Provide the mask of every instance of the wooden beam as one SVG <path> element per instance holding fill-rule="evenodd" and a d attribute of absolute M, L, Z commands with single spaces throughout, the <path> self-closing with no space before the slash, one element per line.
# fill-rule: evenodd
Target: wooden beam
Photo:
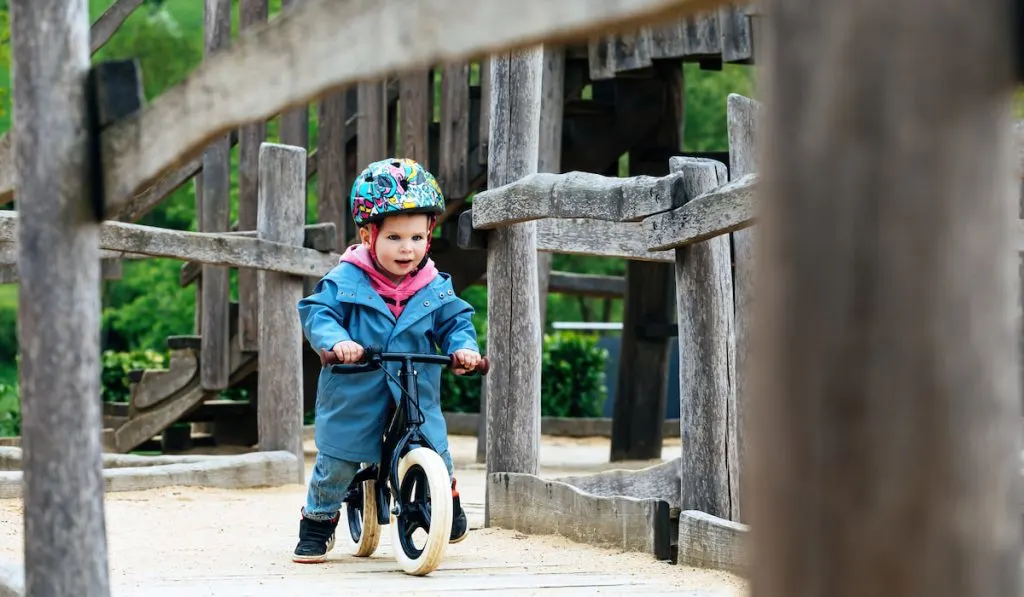
<path fill-rule="evenodd" d="M 258 427 L 259 449 L 263 451 L 285 450 L 302 459 L 303 393 L 303 338 L 300 320 L 295 313 L 295 306 L 303 295 L 303 279 L 276 272 L 259 271 L 258 286 L 261 297 L 259 301 L 258 359 L 260 378 L 258 389 Z M 305 149 L 293 146 L 265 143 L 260 148 L 258 235 L 261 240 L 297 247 L 303 242 L 306 195 L 305 172 Z M 296 483 L 304 483 L 304 467 L 297 467 Z"/>
<path fill-rule="evenodd" d="M 620 276 L 553 271 L 548 276 L 548 292 L 600 298 L 622 298 L 626 292 L 625 278 Z M 487 281 L 486 275 L 474 283 L 486 285 Z"/>
<path fill-rule="evenodd" d="M 337 234 L 335 225 L 331 223 L 319 224 L 305 225 L 302 247 L 325 253 L 333 252 L 337 243 Z M 195 261 L 188 261 L 182 265 L 179 275 L 179 283 L 181 287 L 188 286 L 201 276 L 202 263 Z M 224 234 L 248 238 L 257 238 L 257 231 L 237 231 Z M 256 350 L 254 341 L 252 351 Z M 258 306 L 258 300 L 254 303 Z"/>
<path fill-rule="evenodd" d="M 270 117 L 283 109 L 306 103 L 328 92 L 359 82 L 426 68 L 433 63 L 464 59 L 541 42 L 580 39 L 597 30 L 626 30 L 672 16 L 688 14 L 726 4 L 723 0 L 565 0 L 553 4 L 548 0 L 523 0 L 510 12 L 504 0 L 428 0 L 412 6 L 401 0 L 380 1 L 369 6 L 326 0 L 308 0 L 265 25 L 239 36 L 231 49 L 202 63 L 185 81 L 157 97 L 140 115 L 123 121 L 102 137 L 104 149 L 112 166 L 105 172 L 109 206 L 115 207 L 177 167 L 199 154 L 208 143 L 242 124 Z M 355 41 L 373 33 L 366 22 L 404 22 L 413 19 L 423 30 L 445 30 L 444 36 L 415 36 L 404 44 L 347 43 L 345 60 L 337 60 L 337 39 Z"/>
<path fill-rule="evenodd" d="M 612 257 L 645 261 L 674 262 L 674 254 L 670 251 L 656 251 L 648 250 L 646 237 L 647 231 L 642 222 L 614 222 L 584 219 L 555 219 L 537 221 L 537 250 L 556 253 Z M 496 240 L 492 236 L 488 241 L 488 246 Z"/>
<path fill-rule="evenodd" d="M 106 597 L 110 594 L 100 435 L 102 425 L 100 391 L 100 286 L 99 231 L 90 193 L 95 187 L 96 157 L 90 154 L 90 101 L 87 80 L 90 70 L 88 3 L 84 0 L 10 0 L 14 125 L 19 131 L 12 162 L 22 189 L 34 201 L 18 207 L 25 222 L 7 240 L 18 240 L 20 265 L 18 328 L 22 447 L 24 451 L 23 475 L 25 594 L 31 597 L 73 594 Z"/>
<path fill-rule="evenodd" d="M 642 222 L 647 244 L 652 251 L 663 251 L 695 243 L 754 225 L 755 190 L 757 174 L 749 174 L 700 196 L 682 206 L 665 213 L 652 216 Z"/>
<path fill-rule="evenodd" d="M 488 302 L 487 344 L 492 368 L 484 383 L 487 398 L 486 469 L 488 474 L 499 472 L 537 473 L 539 464 L 540 412 L 541 331 L 539 320 L 537 281 L 537 232 L 535 222 L 526 222 L 493 231 L 487 248 Z M 518 52 L 498 54 L 490 58 L 492 79 L 488 168 L 488 186 L 492 188 L 507 184 L 537 171 L 543 60 L 542 46 Z M 489 517 L 485 504 L 485 526 Z"/>
<path fill-rule="evenodd" d="M 137 8 L 143 4 L 144 0 L 117 0 L 109 6 L 93 24 L 90 30 L 90 50 L 93 55 L 106 44 Z"/>
<path fill-rule="evenodd" d="M 625 178 L 576 171 L 562 174 L 536 173 L 504 186 L 479 192 L 473 198 L 473 227 L 477 229 L 491 229 L 516 223 L 544 218 L 586 218 L 609 221 L 636 221 L 648 216 L 666 211 L 684 202 L 682 177 L 674 174 L 662 177 L 636 176 Z"/>
<path fill-rule="evenodd" d="M 751 583 L 758 597 L 865 596 L 993 597 L 1022 595 L 1021 408 L 1017 307 L 1019 287 L 1012 235 L 1018 212 L 1019 173 L 1015 172 L 1010 120 L 1015 87 L 1014 3 L 1003 0 L 974 0 L 970 2 L 790 0 L 766 3 L 764 70 L 763 193 L 759 215 L 755 341 L 757 396 L 751 404 Z M 950 84 L 949 73 L 969 73 L 968 80 Z"/>
<path fill-rule="evenodd" d="M 107 221 L 100 225 L 100 247 L 107 250 L 202 262 L 229 267 L 267 270 L 303 276 L 322 276 L 336 266 L 341 255 L 328 253 L 230 234 L 186 232 L 139 225 Z M 18 214 L 14 212 L 0 212 L 0 242 L 15 242 L 18 237 Z"/>

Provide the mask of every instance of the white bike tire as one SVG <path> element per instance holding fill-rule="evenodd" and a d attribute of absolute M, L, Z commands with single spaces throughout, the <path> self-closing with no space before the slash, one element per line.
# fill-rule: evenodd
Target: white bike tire
<path fill-rule="evenodd" d="M 335 535 L 340 534 L 344 537 L 348 551 L 357 557 L 368 557 L 376 551 L 379 545 L 381 534 L 381 529 L 377 517 L 377 504 L 375 496 L 375 480 L 371 479 L 362 482 L 363 500 L 363 505 L 361 517 L 361 532 L 358 541 L 354 540 L 347 522 L 347 517 L 353 514 L 346 503 L 346 524 L 344 528 L 337 531 Z"/>
<path fill-rule="evenodd" d="M 427 539 L 420 554 L 414 555 L 407 554 L 402 543 L 402 532 L 396 516 L 392 513 L 390 519 L 392 545 L 397 560 L 407 574 L 417 576 L 427 575 L 440 565 L 445 555 L 450 538 L 453 514 L 450 477 L 444 462 L 438 454 L 429 448 L 419 447 L 410 451 L 400 459 L 398 469 L 399 486 L 401 486 L 408 473 L 416 467 L 425 473 L 430 495 L 431 513 L 430 527 Z"/>

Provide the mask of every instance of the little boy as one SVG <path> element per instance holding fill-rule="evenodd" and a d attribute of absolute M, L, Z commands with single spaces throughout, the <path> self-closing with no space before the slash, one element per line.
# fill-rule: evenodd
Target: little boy
<path fill-rule="evenodd" d="M 409 352 L 454 354 L 460 366 L 453 371 L 459 375 L 473 370 L 481 360 L 471 319 L 473 308 L 455 295 L 449 275 L 438 271 L 427 255 L 437 215 L 444 211 L 444 197 L 434 177 L 412 159 L 389 159 L 371 163 L 357 178 L 351 190 L 352 212 L 362 244 L 348 248 L 335 268 L 318 282 L 313 294 L 299 301 L 298 310 L 305 336 L 315 351 L 331 351 L 345 364 L 361 359 L 365 345 L 375 345 L 392 352 Z M 304 563 L 323 563 L 332 544 L 343 498 L 360 464 L 378 462 L 389 403 L 400 399 L 400 393 L 380 371 L 337 376 L 325 368 L 320 373 L 317 391 L 315 437 L 318 453 L 309 484 L 293 561 Z M 425 366 L 418 376 L 420 407 L 426 420 L 420 429 L 439 452 L 451 476 L 454 468 L 448 449 L 447 432 L 439 401 L 440 367 Z M 467 536 L 468 524 L 452 476 L 453 518 L 450 542 L 457 543 Z"/>

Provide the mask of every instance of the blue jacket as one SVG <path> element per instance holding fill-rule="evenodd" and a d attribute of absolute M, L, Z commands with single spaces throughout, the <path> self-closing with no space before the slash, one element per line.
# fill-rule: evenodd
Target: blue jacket
<path fill-rule="evenodd" d="M 413 352 L 450 354 L 460 349 L 479 351 L 472 319 L 473 308 L 455 294 L 448 274 L 440 272 L 430 283 L 413 295 L 397 320 L 372 286 L 368 276 L 354 264 L 343 262 L 321 279 L 311 295 L 298 301 L 298 310 L 305 337 L 315 351 L 329 350 L 340 341 L 351 340 L 363 346 L 379 346 L 386 352 Z M 315 416 L 315 440 L 318 450 L 329 456 L 353 462 L 374 463 L 379 461 L 388 408 L 388 397 L 397 403 L 401 396 L 400 386 L 381 371 L 334 375 L 326 366 L 319 374 Z M 440 453 L 448 449 L 447 430 L 440 404 L 441 365 L 417 364 L 419 399 L 425 420 L 420 430 Z M 385 363 L 385 367 L 398 379 L 399 363 Z"/>

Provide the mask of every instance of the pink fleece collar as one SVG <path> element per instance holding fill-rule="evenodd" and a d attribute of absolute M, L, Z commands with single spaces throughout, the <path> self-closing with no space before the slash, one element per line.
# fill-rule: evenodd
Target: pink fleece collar
<path fill-rule="evenodd" d="M 349 248 L 340 258 L 340 262 L 347 262 L 355 265 L 366 272 L 375 291 L 383 298 L 385 303 L 397 319 L 403 310 L 410 297 L 433 281 L 438 273 L 433 261 L 429 257 L 423 267 L 413 274 L 407 276 L 397 284 L 393 282 L 375 266 L 369 250 L 361 244 Z"/>

